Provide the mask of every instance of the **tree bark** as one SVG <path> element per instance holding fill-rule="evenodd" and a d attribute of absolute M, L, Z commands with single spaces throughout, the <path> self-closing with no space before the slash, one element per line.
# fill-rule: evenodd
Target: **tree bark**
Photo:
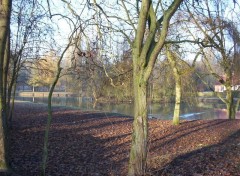
<path fill-rule="evenodd" d="M 12 120 L 12 116 L 14 111 L 14 107 L 16 92 L 17 81 L 20 69 L 21 68 L 21 64 L 20 59 L 16 59 L 18 60 L 14 60 L 14 63 L 13 68 L 11 81 L 8 88 L 8 99 L 7 101 L 9 110 L 8 115 L 8 121 L 10 126 L 11 126 Z M 11 107 L 10 105 L 11 103 Z"/>
<path fill-rule="evenodd" d="M 4 64 L 6 61 L 4 63 L 4 58 L 9 59 L 4 57 L 6 53 L 7 39 L 10 29 L 10 23 L 11 7 L 12 1 L 10 0 L 2 0 L 0 3 L 0 112 L 0 162 L 0 170 L 5 171 L 9 170 L 8 169 L 8 165 L 7 148 L 7 129 L 6 108 L 6 98 L 4 97 L 6 94 L 5 90 L 6 85 L 4 85 L 4 81 L 6 77 L 4 69 Z"/>
<path fill-rule="evenodd" d="M 61 67 L 60 69 L 59 67 L 58 72 L 52 85 L 49 92 L 48 99 L 48 116 L 47 123 L 45 131 L 44 142 L 43 153 L 42 164 L 42 168 L 41 175 L 44 176 L 45 176 L 45 172 L 47 163 L 48 151 L 48 145 L 49 133 L 52 120 L 52 95 L 55 87 L 57 83 L 60 76 L 61 71 Z"/>
<path fill-rule="evenodd" d="M 144 175 L 146 169 L 147 149 L 148 132 L 147 101 L 147 84 L 157 58 L 163 47 L 167 34 L 169 25 L 169 21 L 180 5 L 183 0 L 174 0 L 167 10 L 163 11 L 163 16 L 158 19 L 152 3 L 152 1 L 144 0 L 141 3 L 141 5 L 135 37 L 134 41 L 131 44 L 132 49 L 133 65 L 134 108 L 134 117 L 132 137 L 132 141 L 130 153 L 129 166 L 128 171 L 128 175 L 132 176 L 139 175 Z M 158 35 L 159 37 L 157 42 L 155 41 L 158 29 L 160 31 Z M 149 33 L 145 35 L 148 22 L 149 28 Z"/>
<path fill-rule="evenodd" d="M 17 82 L 15 80 L 13 87 L 13 95 L 11 99 L 8 101 L 12 100 L 11 103 L 11 107 L 9 106 L 8 118 L 10 127 L 12 127 L 12 118 L 14 110 L 15 104 L 16 89 Z"/>
<path fill-rule="evenodd" d="M 10 61 L 11 57 L 10 59 L 10 32 L 9 30 L 6 43 L 6 47 L 4 59 L 4 74 L 5 74 L 3 79 L 4 85 L 4 99 L 5 105 L 6 119 L 7 127 L 10 128 L 10 125 L 8 120 L 10 108 L 10 102 L 8 88 L 9 84 L 8 86 L 8 77 Z M 10 93 L 10 99 L 11 97 L 11 91 Z"/>
<path fill-rule="evenodd" d="M 231 89 L 231 84 L 230 86 L 226 86 L 226 99 L 227 115 L 228 119 L 235 119 L 235 113 L 236 115 L 234 101 L 233 97 L 233 93 Z"/>
<path fill-rule="evenodd" d="M 8 122 L 11 127 L 12 116 L 12 112 L 14 108 L 14 103 L 15 93 L 14 94 L 12 99 L 12 90 L 15 92 L 17 79 L 18 79 L 18 75 L 20 68 L 19 64 L 21 63 L 14 58 L 13 61 L 13 67 L 12 74 L 9 86 L 8 87 L 7 100 L 7 104 L 8 114 L 7 112 Z M 11 101 L 12 100 L 12 107 L 10 107 Z"/>
<path fill-rule="evenodd" d="M 61 66 L 61 62 L 63 58 L 64 55 L 70 46 L 71 44 L 71 39 L 68 44 L 62 53 L 57 63 L 57 72 L 49 91 L 48 100 L 48 117 L 45 131 L 44 140 L 43 154 L 42 158 L 42 162 L 41 175 L 44 176 L 45 176 L 46 172 L 45 174 L 47 163 L 48 153 L 48 149 L 49 133 L 51 125 L 52 119 L 52 97 L 54 89 L 60 77 L 61 72 L 62 70 Z M 33 87 L 34 89 L 34 86 Z"/>
<path fill-rule="evenodd" d="M 232 71 L 231 69 L 226 67 L 225 71 L 226 75 L 225 88 L 226 86 L 226 98 L 225 102 L 227 110 L 227 115 L 228 119 L 235 119 L 235 115 L 236 113 L 235 109 L 233 93 L 232 88 L 233 83 L 232 80 Z M 226 63 L 228 63 L 227 61 Z"/>
<path fill-rule="evenodd" d="M 173 119 L 173 125 L 179 125 L 180 121 L 180 113 L 181 97 L 181 79 L 179 71 L 177 67 L 176 59 L 172 53 L 171 52 L 169 46 L 166 46 L 167 57 L 171 67 L 173 71 L 175 82 L 175 103 Z"/>
<path fill-rule="evenodd" d="M 141 80 L 142 75 L 139 72 L 135 70 L 134 73 L 134 81 L 133 79 L 134 87 L 134 119 L 133 126 L 132 139 L 132 143 L 130 153 L 129 167 L 128 174 L 129 176 L 140 175 L 144 175 L 145 170 L 146 168 L 147 148 L 148 130 L 147 109 L 147 82 Z"/>
<path fill-rule="evenodd" d="M 4 105 L 3 103 L 3 108 L 5 112 L 4 112 L 6 116 L 6 124 L 8 128 L 8 121 L 7 121 L 9 106 L 8 108 L 7 97 L 7 83 L 8 79 L 7 81 L 9 67 L 10 59 L 10 31 L 8 31 L 7 35 L 6 46 L 4 55 L 3 68 L 3 101 Z"/>
<path fill-rule="evenodd" d="M 175 100 L 175 105 L 174 110 L 173 121 L 173 125 L 179 125 L 180 121 L 180 114 L 181 98 L 181 79 L 179 75 L 176 76 L 175 74 L 175 93 L 176 91 Z"/>

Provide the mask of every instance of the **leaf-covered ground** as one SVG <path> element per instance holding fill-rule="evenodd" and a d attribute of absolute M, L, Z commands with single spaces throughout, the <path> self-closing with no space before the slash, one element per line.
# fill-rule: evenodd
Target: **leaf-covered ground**
<path fill-rule="evenodd" d="M 128 156 L 130 147 L 131 137 L 132 118 L 111 114 L 96 112 L 85 112 L 78 110 L 55 107 L 50 135 L 49 148 L 49 156 L 47 170 L 47 175 L 56 176 L 76 176 L 87 175 L 91 176 L 110 175 L 126 175 L 127 171 Z M 181 126 L 172 126 L 171 121 L 155 120 L 149 120 L 150 133 L 149 138 L 148 167 L 146 175 L 180 176 L 223 175 L 240 175 L 240 120 L 208 120 L 182 121 Z M 42 154 L 43 140 L 47 116 L 47 109 L 46 105 L 26 103 L 17 103 L 12 128 L 10 132 L 10 156 L 11 166 L 15 172 L 14 176 L 18 175 L 25 176 L 36 176 L 40 175 L 40 170 Z"/>

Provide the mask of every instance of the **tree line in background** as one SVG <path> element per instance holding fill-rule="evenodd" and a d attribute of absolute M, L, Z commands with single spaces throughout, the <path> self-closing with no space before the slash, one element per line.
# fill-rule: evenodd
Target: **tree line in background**
<path fill-rule="evenodd" d="M 55 88 L 61 91 L 75 92 L 80 96 L 93 97 L 95 101 L 133 101 L 135 105 L 132 140 L 129 164 L 129 175 L 143 175 L 146 167 L 148 132 L 147 101 L 175 101 L 173 124 L 179 125 L 179 120 L 181 101 L 188 101 L 190 97 L 195 97 L 197 91 L 214 91 L 214 84 L 224 85 L 226 95 L 215 93 L 225 103 L 229 119 L 234 119 L 239 105 L 240 99 L 234 100 L 234 86 L 240 84 L 239 72 L 240 64 L 239 56 L 240 50 L 239 19 L 239 5 L 236 1 L 208 0 L 175 0 L 167 2 L 146 0 L 133 2 L 124 0 L 116 1 L 94 1 L 72 2 L 63 0 L 57 5 L 49 0 L 45 2 L 34 0 L 2 0 L 0 11 L 0 25 L 1 29 L 0 38 L 1 43 L 0 54 L 0 82 L 1 116 L 0 157 L 1 161 L 0 165 L 3 170 L 9 167 L 7 161 L 7 132 L 11 125 L 12 113 L 14 109 L 14 100 L 16 89 L 24 85 L 30 85 L 36 88 L 43 87 L 49 91 L 49 116 L 45 137 L 42 175 L 45 175 L 47 157 L 48 135 L 52 118 L 51 109 L 51 96 Z M 62 28 L 58 23 L 63 20 L 70 30 L 59 41 L 55 36 Z M 66 11 L 60 13 L 55 10 L 60 7 Z"/>
<path fill-rule="evenodd" d="M 63 72 L 56 87 L 55 91 L 75 92 L 79 97 L 93 97 L 95 101 L 108 102 L 110 101 L 115 102 L 129 102 L 133 101 L 133 97 L 132 84 L 133 80 L 132 76 L 133 72 L 132 67 L 132 60 L 130 48 L 117 58 L 117 60 L 104 66 L 102 62 L 98 60 L 96 56 L 93 56 L 89 58 L 76 54 L 74 57 L 74 62 L 69 61 L 62 64 Z M 57 69 L 56 62 L 59 57 L 55 54 L 51 53 L 46 53 L 46 56 L 42 56 L 41 58 L 35 60 L 33 64 L 25 63 L 24 68 L 20 70 L 17 88 L 17 91 L 32 91 L 32 87 L 34 87 L 34 91 L 49 91 Z M 174 101 L 175 92 L 174 87 L 175 82 L 171 66 L 167 58 L 163 58 L 156 61 L 154 69 L 149 81 L 148 88 L 148 99 L 155 102 L 170 102 Z M 200 60 L 195 63 L 195 67 L 188 72 L 184 72 L 185 69 L 189 69 L 189 63 L 187 63 L 178 58 L 178 64 L 183 73 L 182 83 L 183 89 L 183 100 L 187 100 L 190 96 L 195 97 L 197 91 L 210 91 L 214 89 L 214 85 L 218 82 L 217 80 L 208 75 L 200 79 L 197 75 L 206 73 L 206 69 Z M 208 85 L 204 84 L 203 80 L 208 83 Z"/>

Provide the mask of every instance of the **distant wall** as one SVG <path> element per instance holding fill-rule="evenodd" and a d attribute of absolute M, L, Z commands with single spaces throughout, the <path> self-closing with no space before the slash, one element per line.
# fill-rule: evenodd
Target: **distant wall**
<path fill-rule="evenodd" d="M 215 93 L 213 92 L 199 92 L 196 94 L 200 97 L 215 97 Z"/>
<path fill-rule="evenodd" d="M 198 92 L 197 96 L 198 95 L 200 97 L 217 97 L 216 93 L 214 92 Z M 233 91 L 233 94 L 234 98 L 240 98 L 240 91 Z M 218 94 L 219 94 L 223 97 L 224 97 L 226 96 L 226 92 L 218 92 Z"/>
<path fill-rule="evenodd" d="M 24 97 L 48 97 L 49 92 L 17 92 L 17 96 Z M 74 97 L 78 96 L 78 95 L 71 92 L 53 92 L 53 97 Z"/>

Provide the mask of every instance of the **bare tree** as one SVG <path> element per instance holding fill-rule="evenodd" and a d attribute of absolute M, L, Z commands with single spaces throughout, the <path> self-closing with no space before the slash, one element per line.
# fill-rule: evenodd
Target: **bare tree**
<path fill-rule="evenodd" d="M 48 144 L 49 132 L 51 124 L 52 118 L 52 95 L 55 87 L 60 77 L 61 72 L 62 70 L 61 63 L 64 56 L 64 55 L 70 46 L 71 46 L 72 42 L 72 40 L 71 36 L 68 44 L 63 51 L 60 57 L 57 62 L 57 71 L 54 79 L 53 80 L 52 84 L 49 91 L 48 100 L 48 117 L 47 122 L 44 139 L 43 156 L 42 162 L 42 166 L 41 175 L 45 176 L 45 172 L 47 163 L 48 151 Z"/>
<path fill-rule="evenodd" d="M 194 10 L 188 8 L 188 12 L 190 16 L 192 24 L 194 24 L 198 31 L 204 38 L 205 43 L 210 45 L 213 47 L 206 49 L 202 48 L 202 52 L 205 64 L 209 71 L 220 83 L 226 87 L 226 96 L 225 98 L 218 94 L 217 94 L 220 99 L 226 104 L 227 110 L 227 115 L 229 119 L 235 119 L 236 108 L 238 107 L 239 100 L 236 106 L 234 102 L 233 89 L 233 79 L 234 63 L 238 58 L 236 57 L 240 42 L 238 29 L 235 26 L 234 22 L 223 16 L 227 13 L 226 10 L 226 5 L 225 1 L 213 1 L 209 2 L 205 1 L 197 5 Z M 218 64 L 219 67 L 223 70 L 223 74 L 220 74 L 215 71 L 209 61 L 209 58 L 214 58 Z"/>
<path fill-rule="evenodd" d="M 164 3 L 161 1 L 156 2 L 144 0 L 133 3 L 124 0 L 120 0 L 121 4 L 117 7 L 118 11 L 121 7 L 125 14 L 125 18 L 116 13 L 112 15 L 104 11 L 103 3 L 94 1 L 93 5 L 98 7 L 100 10 L 99 14 L 104 16 L 108 23 L 112 24 L 111 26 L 107 25 L 106 26 L 117 32 L 121 33 L 127 38 L 132 50 L 133 68 L 133 80 L 134 102 L 134 116 L 131 151 L 130 155 L 128 175 L 143 175 L 145 171 L 146 167 L 148 132 L 147 103 L 147 89 L 148 81 L 152 72 L 155 62 L 159 54 L 163 49 L 168 31 L 170 20 L 180 5 L 183 0 L 176 0 Z M 111 19 L 117 20 L 119 22 L 114 24 Z M 127 32 L 131 29 L 131 32 Z"/>
<path fill-rule="evenodd" d="M 51 38 L 51 32 L 52 28 L 51 28 L 50 24 L 45 23 L 47 20 L 47 16 L 41 4 L 36 0 L 32 1 L 24 0 L 18 0 L 13 2 L 13 7 L 11 21 L 12 30 L 11 37 L 11 49 L 10 53 L 11 55 L 11 59 L 9 71 L 8 87 L 7 106 L 8 111 L 7 114 L 10 125 L 12 120 L 12 114 L 14 110 L 14 102 L 17 83 L 18 77 L 22 69 L 26 69 L 30 64 L 28 64 L 34 62 L 35 58 L 39 58 L 39 56 L 45 49 L 45 51 L 50 49 L 46 48 L 42 48 L 43 43 L 50 42 Z M 47 35 L 49 41 L 46 40 Z M 11 101 L 11 107 L 9 106 Z"/>
<path fill-rule="evenodd" d="M 43 152 L 42 163 L 41 175 L 45 176 L 46 174 L 46 168 L 47 164 L 48 152 L 49 133 L 52 120 L 52 97 L 54 89 L 61 75 L 62 69 L 61 63 L 63 59 L 65 54 L 71 46 L 77 46 L 79 41 L 74 39 L 78 39 L 79 37 L 83 32 L 83 28 L 82 28 L 84 20 L 82 20 L 81 15 L 78 16 L 73 10 L 70 6 L 68 6 L 68 10 L 70 10 L 77 19 L 74 21 L 69 18 L 66 16 L 59 14 L 52 14 L 51 11 L 50 3 L 48 3 L 50 18 L 54 18 L 52 17 L 58 16 L 62 17 L 69 22 L 69 26 L 72 27 L 69 35 L 67 43 L 61 52 L 61 54 L 57 62 L 57 71 L 54 78 L 49 91 L 48 100 L 48 117 L 45 131 L 44 140 Z M 61 0 L 65 3 L 66 3 L 66 0 Z"/>

